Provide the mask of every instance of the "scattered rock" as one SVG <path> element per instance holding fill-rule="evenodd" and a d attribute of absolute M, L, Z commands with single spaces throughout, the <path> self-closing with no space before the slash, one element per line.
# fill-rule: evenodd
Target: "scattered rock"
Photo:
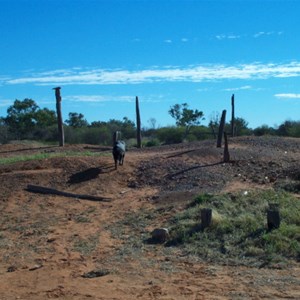
<path fill-rule="evenodd" d="M 41 268 L 44 266 L 42 264 L 38 264 L 36 265 L 35 265 L 30 268 L 29 267 L 29 271 L 33 271 Z"/>
<path fill-rule="evenodd" d="M 101 277 L 109 274 L 110 272 L 108 270 L 104 269 L 102 270 L 93 270 L 89 272 L 83 274 L 81 277 L 86 278 L 92 278 Z"/>
<path fill-rule="evenodd" d="M 152 242 L 158 243 L 162 243 L 166 242 L 169 238 L 169 230 L 166 228 L 157 228 L 153 230 L 151 234 L 152 240 Z"/>
<path fill-rule="evenodd" d="M 49 237 L 47 240 L 48 243 L 51 243 L 55 241 L 57 239 L 54 237 Z"/>
<path fill-rule="evenodd" d="M 138 183 L 135 181 L 129 181 L 127 185 L 129 188 L 137 188 L 138 187 Z"/>
<path fill-rule="evenodd" d="M 14 272 L 18 269 L 17 268 L 16 266 L 10 266 L 9 268 L 8 266 L 7 272 Z"/>

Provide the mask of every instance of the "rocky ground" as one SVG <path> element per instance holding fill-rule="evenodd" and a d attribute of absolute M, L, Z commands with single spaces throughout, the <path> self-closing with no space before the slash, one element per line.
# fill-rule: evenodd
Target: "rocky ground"
<path fill-rule="evenodd" d="M 274 137 L 243 137 L 229 140 L 230 163 L 223 163 L 223 148 L 216 148 L 215 141 L 208 141 L 141 149 L 130 149 L 126 154 L 124 166 L 114 169 L 110 148 L 85 145 L 58 147 L 43 147 L 21 144 L 0 145 L 0 158 L 23 156 L 35 154 L 53 154 L 66 151 L 93 153 L 97 156 L 79 156 L 55 157 L 0 165 L 1 192 L 0 197 L 0 260 L 0 299 L 195 299 L 300 299 L 300 270 L 298 262 L 291 262 L 289 269 L 273 269 L 213 264 L 185 256 L 178 248 L 144 243 L 155 227 L 163 226 L 167 218 L 179 211 L 198 194 L 204 192 L 215 193 L 284 187 L 299 195 L 300 185 L 300 140 Z M 34 193 L 27 190 L 29 184 L 75 194 L 81 194 L 103 197 L 111 201 L 93 201 L 64 196 Z"/>

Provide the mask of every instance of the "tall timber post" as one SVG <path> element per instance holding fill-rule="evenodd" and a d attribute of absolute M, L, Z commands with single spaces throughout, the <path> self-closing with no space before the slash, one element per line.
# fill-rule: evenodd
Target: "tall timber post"
<path fill-rule="evenodd" d="M 63 147 L 64 145 L 64 132 L 62 116 L 61 107 L 61 96 L 60 91 L 61 87 L 52 88 L 55 90 L 56 103 L 57 117 L 58 126 L 59 140 L 59 146 Z"/>

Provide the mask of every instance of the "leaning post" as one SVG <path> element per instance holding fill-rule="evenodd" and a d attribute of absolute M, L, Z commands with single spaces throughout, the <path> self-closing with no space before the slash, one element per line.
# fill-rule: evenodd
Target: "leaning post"
<path fill-rule="evenodd" d="M 222 144 L 222 138 L 225 126 L 226 112 L 226 110 L 223 110 L 220 123 L 219 127 L 217 143 L 217 148 L 221 148 Z"/>
<path fill-rule="evenodd" d="M 142 146 L 141 129 L 140 111 L 139 108 L 139 100 L 137 95 L 136 98 L 136 114 L 137 130 L 137 148 L 141 148 Z"/>
<path fill-rule="evenodd" d="M 231 136 L 234 137 L 235 135 L 235 102 L 234 93 L 231 98 L 232 113 L 231 118 Z"/>
<path fill-rule="evenodd" d="M 59 140 L 59 146 L 63 147 L 64 145 L 64 132 L 62 116 L 61 107 L 61 98 L 60 91 L 61 87 L 52 88 L 55 90 L 56 103 L 57 117 L 58 126 Z"/>

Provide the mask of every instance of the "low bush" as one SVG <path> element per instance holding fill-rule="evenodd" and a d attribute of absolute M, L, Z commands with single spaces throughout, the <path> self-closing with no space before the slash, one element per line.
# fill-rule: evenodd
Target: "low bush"
<path fill-rule="evenodd" d="M 181 127 L 165 127 L 163 128 L 159 128 L 157 131 L 157 136 L 160 142 L 162 143 L 169 144 L 173 144 L 180 143 L 183 141 L 185 133 L 185 129 Z"/>

